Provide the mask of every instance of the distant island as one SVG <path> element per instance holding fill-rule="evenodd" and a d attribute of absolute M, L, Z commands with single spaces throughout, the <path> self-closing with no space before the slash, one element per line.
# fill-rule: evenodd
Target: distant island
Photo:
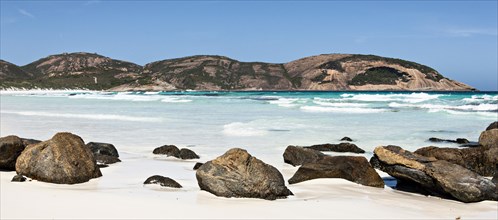
<path fill-rule="evenodd" d="M 286 63 L 242 62 L 224 56 L 200 55 L 152 62 L 142 66 L 129 62 L 118 60 L 92 53 L 79 52 L 53 55 L 40 59 L 24 66 L 19 66 L 0 59 L 0 89 L 83 89 L 117 91 L 168 91 L 185 90 L 240 91 L 263 90 L 269 91 L 296 90 L 314 90 L 353 91 L 357 90 L 430 91 L 471 91 L 476 89 L 463 83 L 446 78 L 431 67 L 409 61 L 372 55 L 346 54 L 326 54 L 307 57 Z"/>

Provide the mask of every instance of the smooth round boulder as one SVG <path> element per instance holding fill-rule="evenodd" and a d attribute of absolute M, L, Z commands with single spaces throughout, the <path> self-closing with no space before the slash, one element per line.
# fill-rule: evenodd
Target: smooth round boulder
<path fill-rule="evenodd" d="M 498 148 L 498 129 L 492 129 L 484 131 L 480 134 L 479 140 L 479 144 L 483 145 L 482 146 L 494 148 Z"/>
<path fill-rule="evenodd" d="M 117 150 L 114 145 L 107 143 L 94 142 L 90 142 L 85 145 L 91 150 L 94 155 L 106 155 L 115 157 L 119 157 L 119 154 Z"/>
<path fill-rule="evenodd" d="M 245 150 L 238 148 L 234 148 L 229 150 L 221 156 L 213 160 L 207 162 L 196 171 L 196 177 L 200 188 L 217 196 L 228 197 L 260 198 L 262 199 L 273 200 L 286 197 L 293 194 L 286 186 L 282 175 L 275 167 L 271 166 L 252 156 Z"/>
<path fill-rule="evenodd" d="M 345 141 L 352 142 L 353 140 L 349 137 L 345 136 L 347 137 L 343 137 L 343 138 L 339 140 L 341 141 Z"/>
<path fill-rule="evenodd" d="M 15 167 L 16 161 L 19 156 L 25 148 L 25 146 L 21 138 L 11 135 L 12 136 L 8 136 L 0 138 L 0 170 L 13 171 L 15 170 Z"/>
<path fill-rule="evenodd" d="M 309 180 L 320 178 L 342 178 L 362 185 L 383 188 L 385 183 L 375 170 L 369 163 L 365 157 L 355 156 L 327 156 L 312 163 L 307 163 L 301 166 L 296 172 L 288 181 L 291 184 L 293 184 Z"/>
<path fill-rule="evenodd" d="M 154 175 L 146 179 L 144 183 L 142 184 L 157 184 L 164 187 L 178 188 L 182 188 L 182 187 L 179 183 L 172 179 L 171 178 L 158 175 Z"/>
<path fill-rule="evenodd" d="M 198 159 L 200 158 L 195 152 L 191 150 L 186 148 L 182 148 L 179 153 L 178 157 L 181 159 Z"/>
<path fill-rule="evenodd" d="M 73 184 L 86 182 L 93 178 L 102 176 L 101 172 L 96 163 L 94 156 L 88 147 L 86 147 L 83 141 L 79 136 L 66 132 L 54 134 L 52 139 L 28 146 L 21 154 L 18 158 L 16 164 L 16 172 L 21 175 L 40 181 L 61 184 Z"/>
<path fill-rule="evenodd" d="M 153 154 L 163 154 L 168 156 L 179 157 L 180 151 L 175 145 L 163 145 L 163 146 L 156 148 L 153 150 Z"/>

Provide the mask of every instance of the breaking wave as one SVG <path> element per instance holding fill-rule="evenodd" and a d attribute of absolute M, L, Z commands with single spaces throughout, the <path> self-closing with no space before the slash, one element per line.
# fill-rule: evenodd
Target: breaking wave
<path fill-rule="evenodd" d="M 45 112 L 25 111 L 21 111 L 17 112 L 13 111 L 1 111 L 2 114 L 13 114 L 25 116 L 53 117 L 60 118 L 75 118 L 80 119 L 103 120 L 125 121 L 136 122 L 161 122 L 163 118 L 151 117 L 143 117 L 123 115 L 107 114 L 79 114 L 61 113 Z"/>

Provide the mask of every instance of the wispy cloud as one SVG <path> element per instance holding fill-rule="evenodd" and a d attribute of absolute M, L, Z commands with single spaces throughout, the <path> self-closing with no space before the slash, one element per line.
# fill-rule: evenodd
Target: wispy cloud
<path fill-rule="evenodd" d="M 23 9 L 18 9 L 18 12 L 23 15 L 31 18 L 35 18 L 35 16 L 27 11 Z"/>
<path fill-rule="evenodd" d="M 494 28 L 450 28 L 445 30 L 445 33 L 455 37 L 469 37 L 477 35 L 481 35 L 498 36 L 498 29 Z"/>

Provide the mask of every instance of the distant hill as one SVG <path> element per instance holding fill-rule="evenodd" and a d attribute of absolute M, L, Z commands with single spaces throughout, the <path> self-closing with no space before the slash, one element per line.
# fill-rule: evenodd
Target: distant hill
<path fill-rule="evenodd" d="M 5 61 L 0 61 L 0 88 L 66 88 L 70 89 L 79 88 L 98 90 L 127 91 L 214 90 L 435 90 L 442 91 L 451 90 L 466 91 L 475 89 L 462 83 L 448 79 L 432 68 L 418 63 L 398 59 L 369 55 L 341 54 L 327 54 L 308 57 L 282 64 L 255 62 L 242 62 L 223 56 L 200 55 L 152 62 L 143 66 L 90 53 L 64 53 L 43 58 L 25 66 L 19 67 Z"/>

